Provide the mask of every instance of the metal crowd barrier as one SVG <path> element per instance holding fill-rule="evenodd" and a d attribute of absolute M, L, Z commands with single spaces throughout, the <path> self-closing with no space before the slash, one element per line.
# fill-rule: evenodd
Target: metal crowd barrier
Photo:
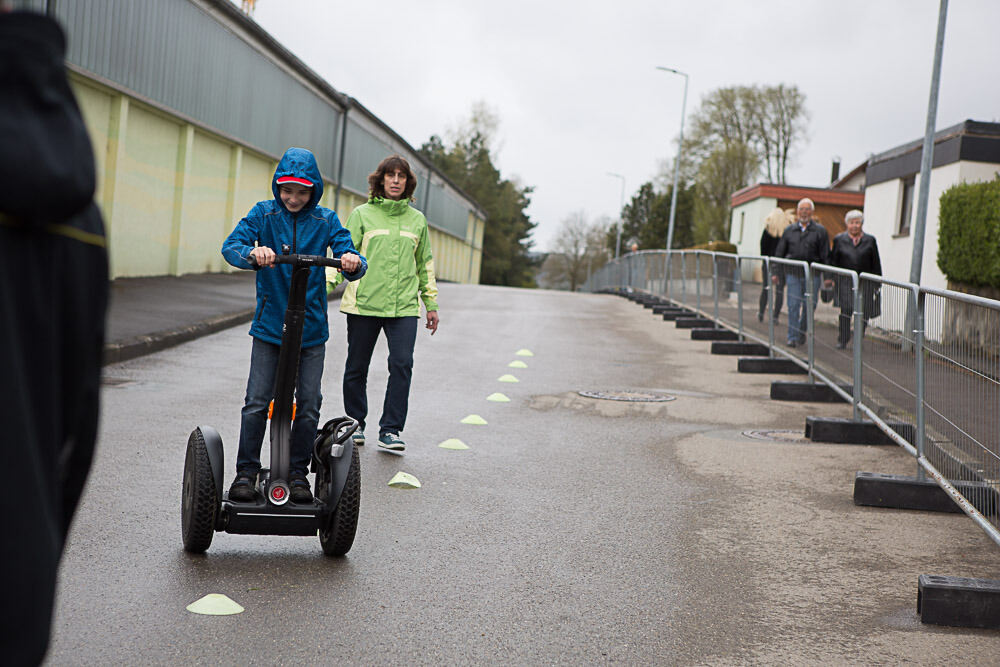
<path fill-rule="evenodd" d="M 613 260 L 589 277 L 583 289 L 595 292 L 640 292 L 658 296 L 690 309 L 747 339 L 766 344 L 771 355 L 790 358 L 807 370 L 810 381 L 825 383 L 852 405 L 854 421 L 868 418 L 916 460 L 918 479 L 932 478 L 996 543 L 1000 545 L 1000 302 L 954 291 L 929 288 L 821 264 L 696 250 L 692 251 L 642 251 Z M 801 289 L 801 325 L 789 327 L 789 295 L 794 303 Z"/>

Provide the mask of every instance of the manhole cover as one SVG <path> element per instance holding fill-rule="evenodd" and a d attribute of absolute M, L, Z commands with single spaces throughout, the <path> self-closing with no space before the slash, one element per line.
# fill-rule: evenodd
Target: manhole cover
<path fill-rule="evenodd" d="M 812 441 L 806 437 L 801 430 L 749 430 L 741 432 L 744 436 L 752 439 L 784 442 L 797 443 L 808 443 Z"/>
<path fill-rule="evenodd" d="M 578 394 L 585 397 L 599 399 L 632 402 L 665 402 L 675 400 L 675 396 L 645 391 L 627 390 L 620 390 L 618 391 L 579 391 Z"/>

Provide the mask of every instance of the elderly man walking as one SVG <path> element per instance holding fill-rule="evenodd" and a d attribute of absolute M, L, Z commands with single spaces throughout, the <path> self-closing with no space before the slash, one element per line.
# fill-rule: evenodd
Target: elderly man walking
<path fill-rule="evenodd" d="M 830 249 L 829 239 L 827 231 L 819 222 L 813 219 L 815 207 L 810 199 L 806 198 L 799 201 L 797 208 L 797 221 L 785 229 L 775 251 L 775 257 L 801 261 L 827 263 Z M 788 322 L 787 345 L 793 347 L 805 343 L 807 319 L 804 302 L 806 286 L 805 276 L 801 267 L 785 265 L 784 270 L 788 309 Z M 811 283 L 812 309 L 817 306 L 820 281 L 819 272 L 813 272 Z M 778 283 L 779 275 L 772 275 L 772 281 Z"/>

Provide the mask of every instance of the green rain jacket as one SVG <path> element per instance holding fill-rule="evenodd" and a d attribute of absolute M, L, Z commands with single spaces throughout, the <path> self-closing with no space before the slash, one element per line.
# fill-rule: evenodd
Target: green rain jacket
<path fill-rule="evenodd" d="M 368 271 L 362 279 L 349 282 L 341 299 L 340 311 L 351 314 L 382 317 L 420 317 L 418 293 L 427 311 L 438 311 L 436 279 L 427 223 L 423 214 L 410 206 L 408 201 L 373 198 L 350 214 L 346 224 L 355 246 L 368 261 Z M 339 272 L 333 281 L 336 286 L 343 278 Z"/>

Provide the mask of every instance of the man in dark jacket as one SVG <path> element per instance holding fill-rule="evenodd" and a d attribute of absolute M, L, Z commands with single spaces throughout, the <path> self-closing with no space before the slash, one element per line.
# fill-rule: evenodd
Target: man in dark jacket
<path fill-rule="evenodd" d="M 3 578 L 3 601 L 0 605 L 0 655 L 6 665 L 38 664 L 47 650 L 58 566 L 71 521 L 90 468 L 98 425 L 99 385 L 108 285 L 107 258 L 102 217 L 93 202 L 95 179 L 93 154 L 87 132 L 67 79 L 64 63 L 65 39 L 57 24 L 40 14 L 0 12 L 0 378 L 0 404 L 5 412 L 1 455 L 6 471 L 0 571 Z"/>
<path fill-rule="evenodd" d="M 775 251 L 775 257 L 808 262 L 827 263 L 829 252 L 829 238 L 826 229 L 817 221 L 812 219 L 815 208 L 813 202 L 805 197 L 797 205 L 797 221 L 785 229 Z M 791 347 L 805 343 L 808 314 L 805 310 L 804 299 L 807 286 L 803 270 L 798 266 L 784 265 L 784 269 L 788 307 L 788 323 L 787 344 Z M 812 272 L 811 287 L 812 308 L 815 309 L 818 302 L 820 279 L 818 272 Z M 777 283 L 779 276 L 772 274 L 772 281 Z"/>

